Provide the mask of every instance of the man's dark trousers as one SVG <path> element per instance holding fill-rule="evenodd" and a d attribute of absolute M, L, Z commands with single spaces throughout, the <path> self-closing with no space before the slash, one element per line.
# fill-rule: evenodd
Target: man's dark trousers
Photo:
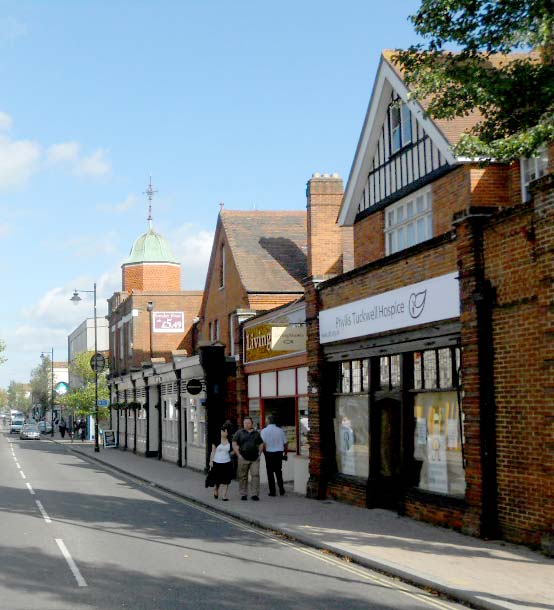
<path fill-rule="evenodd" d="M 283 451 L 271 452 L 266 451 L 265 454 L 266 466 L 269 489 L 271 495 L 276 495 L 275 478 L 276 478 L 281 496 L 285 493 L 282 474 Z"/>

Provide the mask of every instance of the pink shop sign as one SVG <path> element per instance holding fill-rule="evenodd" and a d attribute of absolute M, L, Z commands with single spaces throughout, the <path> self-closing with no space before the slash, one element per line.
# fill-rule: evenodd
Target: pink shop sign
<path fill-rule="evenodd" d="M 153 312 L 153 331 L 157 333 L 179 333 L 184 332 L 184 312 Z"/>

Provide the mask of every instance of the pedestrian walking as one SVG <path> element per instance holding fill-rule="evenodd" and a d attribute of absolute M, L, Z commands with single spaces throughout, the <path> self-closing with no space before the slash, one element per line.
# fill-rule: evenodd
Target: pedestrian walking
<path fill-rule="evenodd" d="M 250 481 L 251 499 L 255 501 L 259 501 L 260 481 L 259 471 L 260 465 L 260 453 L 263 443 L 262 437 L 258 431 L 254 429 L 252 417 L 247 416 L 243 418 L 243 428 L 237 431 L 233 438 L 233 449 L 238 459 L 238 474 L 239 492 L 243 501 L 248 500 L 248 489 L 249 483 L 248 479 L 250 474 Z"/>
<path fill-rule="evenodd" d="M 65 438 L 66 429 L 67 431 L 67 426 L 65 421 L 62 417 L 62 419 L 60 419 L 58 426 L 60 434 L 63 440 L 64 436 Z"/>
<path fill-rule="evenodd" d="M 264 445 L 264 452 L 269 489 L 269 496 L 276 496 L 276 482 L 281 496 L 285 494 L 282 472 L 282 464 L 283 460 L 287 460 L 288 446 L 288 441 L 282 428 L 278 426 L 274 416 L 271 415 L 267 417 L 267 426 L 262 430 L 261 435 Z"/>
<path fill-rule="evenodd" d="M 210 459 L 210 466 L 212 473 L 212 478 L 214 485 L 214 498 L 217 499 L 221 490 L 222 501 L 228 501 L 228 493 L 229 487 L 234 475 L 233 465 L 231 455 L 233 450 L 231 440 L 231 430 L 229 426 L 225 424 L 221 427 L 220 434 L 220 439 L 218 444 L 213 443 Z"/>

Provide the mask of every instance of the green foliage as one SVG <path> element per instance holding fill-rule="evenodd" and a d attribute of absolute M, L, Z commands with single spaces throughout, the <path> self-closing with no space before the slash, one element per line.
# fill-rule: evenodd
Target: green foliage
<path fill-rule="evenodd" d="M 31 399 L 29 390 L 26 384 L 11 381 L 7 391 L 9 408 L 18 409 L 25 413 L 31 408 Z"/>
<path fill-rule="evenodd" d="M 418 33 L 427 41 L 427 45 L 415 45 L 404 51 L 398 51 L 394 58 L 402 69 L 415 98 L 425 99 L 428 114 L 434 119 L 449 119 L 466 116 L 476 110 L 480 112 L 482 120 L 455 148 L 457 155 L 510 161 L 521 156 L 532 156 L 546 142 L 554 140 L 554 0 L 422 0 L 419 11 L 411 18 Z M 526 52 L 500 59 L 496 54 L 533 49 L 533 53 Z M 444 49 L 447 44 L 460 50 L 455 52 Z"/>
<path fill-rule="evenodd" d="M 1 340 L 0 341 L 0 365 L 6 362 L 7 358 L 1 354 L 5 351 L 6 347 L 5 343 Z"/>
<path fill-rule="evenodd" d="M 41 359 L 41 363 L 31 371 L 30 384 L 31 385 L 32 399 L 35 404 L 39 403 L 44 407 L 51 404 L 52 365 L 51 356 L 46 356 Z"/>
<path fill-rule="evenodd" d="M 70 370 L 72 377 L 78 377 L 84 385 L 80 387 L 72 389 L 66 394 L 57 398 L 57 402 L 65 407 L 70 409 L 77 415 L 92 415 L 95 411 L 95 374 L 90 366 L 90 362 L 93 352 L 83 352 L 77 356 L 75 360 L 70 366 Z M 106 377 L 108 371 L 107 369 L 98 375 L 98 399 L 110 399 L 110 394 Z M 106 417 L 109 410 L 100 408 L 99 410 L 99 417 Z"/>
<path fill-rule="evenodd" d="M 8 395 L 7 391 L 3 388 L 0 388 L 0 409 L 2 409 L 7 408 L 9 404 L 8 399 Z"/>

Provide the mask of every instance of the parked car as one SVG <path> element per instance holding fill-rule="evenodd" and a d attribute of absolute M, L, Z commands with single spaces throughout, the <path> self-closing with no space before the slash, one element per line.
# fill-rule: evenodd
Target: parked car
<path fill-rule="evenodd" d="M 15 433 L 19 433 L 24 425 L 25 421 L 23 418 L 14 418 L 12 417 L 10 425 L 10 434 Z"/>
<path fill-rule="evenodd" d="M 51 433 L 52 430 L 52 426 L 50 422 L 44 420 L 39 422 L 38 423 L 38 428 L 40 433 L 47 434 Z"/>
<path fill-rule="evenodd" d="M 26 439 L 31 440 L 40 439 L 40 434 L 38 426 L 35 424 L 26 424 L 21 428 L 20 435 L 20 439 L 24 440 Z"/>

